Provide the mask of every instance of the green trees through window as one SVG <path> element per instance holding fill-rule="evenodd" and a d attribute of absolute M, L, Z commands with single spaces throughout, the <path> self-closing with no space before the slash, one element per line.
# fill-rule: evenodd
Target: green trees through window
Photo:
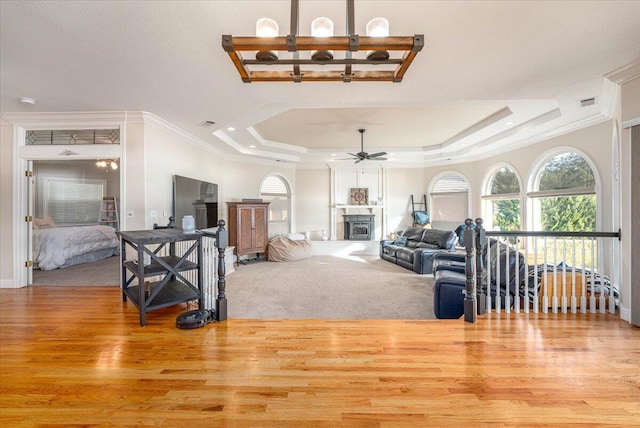
<path fill-rule="evenodd" d="M 540 215 L 542 231 L 595 231 L 596 223 L 596 210 L 595 177 L 590 165 L 577 153 L 564 153 L 549 160 L 540 171 L 538 175 L 538 191 L 550 194 L 540 197 Z"/>
<path fill-rule="evenodd" d="M 520 186 L 515 171 L 509 167 L 504 166 L 495 173 L 490 182 L 490 196 L 492 212 L 492 228 L 497 228 L 504 231 L 513 231 L 520 230 L 521 207 L 520 204 Z"/>

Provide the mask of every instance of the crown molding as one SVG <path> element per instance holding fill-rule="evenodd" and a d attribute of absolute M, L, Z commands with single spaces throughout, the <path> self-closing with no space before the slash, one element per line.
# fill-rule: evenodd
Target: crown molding
<path fill-rule="evenodd" d="M 275 159 L 268 159 L 242 154 L 240 155 L 226 155 L 224 160 L 257 165 L 266 166 L 289 169 L 297 169 L 297 163 L 292 161 L 281 160 Z"/>
<path fill-rule="evenodd" d="M 221 130 L 217 130 L 212 134 L 214 135 L 239 153 L 243 155 L 252 157 L 257 156 L 262 156 L 263 158 L 272 159 L 276 161 L 284 161 L 299 162 L 300 158 L 297 156 L 268 152 L 254 149 L 249 151 L 245 148 L 239 144 L 232 138 L 228 134 Z"/>
<path fill-rule="evenodd" d="M 132 112 L 128 118 L 129 123 L 141 122 L 147 125 L 153 126 L 170 134 L 181 138 L 193 145 L 203 150 L 225 159 L 228 155 L 216 148 L 212 145 L 189 133 L 167 121 L 152 113 L 142 111 L 140 112 Z"/>
<path fill-rule="evenodd" d="M 513 114 L 512 110 L 507 105 L 499 110 L 486 117 L 438 145 L 426 147 L 424 151 L 445 150 L 455 150 L 455 146 L 463 139 L 470 136 L 487 127 L 492 125 Z"/>
<path fill-rule="evenodd" d="M 597 113 L 590 116 L 563 126 L 555 128 L 545 132 L 517 141 L 509 146 L 508 152 L 509 151 L 521 148 L 542 142 L 573 132 L 611 120 L 611 118 L 599 113 Z M 475 159 L 482 159 L 501 154 L 506 152 L 503 147 L 494 149 L 490 149 L 482 153 L 473 152 Z"/>
<path fill-rule="evenodd" d="M 127 112 L 117 112 L 43 112 L 27 113 L 23 112 L 13 113 L 2 113 L 0 116 L 3 121 L 13 125 L 35 129 L 60 129 L 71 126 L 78 129 L 83 129 L 94 128 L 102 126 L 118 126 L 125 122 L 127 118 Z"/>
<path fill-rule="evenodd" d="M 623 66 L 604 75 L 604 77 L 616 84 L 621 85 L 634 79 L 640 77 L 640 58 L 639 58 Z"/>
<path fill-rule="evenodd" d="M 631 127 L 640 125 L 640 117 L 638 118 L 636 118 L 625 121 L 622 123 L 622 127 L 625 128 L 631 128 Z"/>
<path fill-rule="evenodd" d="M 308 152 L 308 149 L 303 147 L 288 144 L 265 139 L 259 133 L 254 127 L 250 126 L 251 127 L 247 127 L 247 131 L 255 138 L 258 143 L 264 146 L 269 147 L 276 149 L 291 151 L 297 152 L 305 154 Z"/>

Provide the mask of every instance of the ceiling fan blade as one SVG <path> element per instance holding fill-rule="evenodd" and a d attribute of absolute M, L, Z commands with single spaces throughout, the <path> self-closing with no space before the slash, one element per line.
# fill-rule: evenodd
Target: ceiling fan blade
<path fill-rule="evenodd" d="M 364 159 L 358 159 L 353 163 L 357 163 L 356 164 L 362 161 Z"/>
<path fill-rule="evenodd" d="M 369 158 L 369 160 L 376 161 L 383 161 L 388 160 L 388 158 L 378 157 L 374 158 Z"/>
<path fill-rule="evenodd" d="M 355 157 L 356 157 L 356 158 L 360 156 L 358 154 L 348 153 L 347 154 Z"/>
<path fill-rule="evenodd" d="M 380 152 L 376 153 L 366 156 L 370 159 L 376 157 L 383 156 L 387 154 L 386 152 Z"/>

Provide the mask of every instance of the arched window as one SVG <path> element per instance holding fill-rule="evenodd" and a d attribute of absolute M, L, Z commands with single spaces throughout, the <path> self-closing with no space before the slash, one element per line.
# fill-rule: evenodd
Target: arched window
<path fill-rule="evenodd" d="M 516 173 L 510 166 L 502 166 L 497 169 L 491 174 L 486 182 L 483 194 L 485 227 L 489 229 L 494 229 L 506 231 L 513 231 L 521 229 L 521 205 L 520 182 Z"/>
<path fill-rule="evenodd" d="M 287 183 L 280 175 L 269 175 L 263 181 L 260 188 L 260 195 L 264 202 L 270 202 L 268 223 L 269 237 L 280 235 L 286 235 L 290 232 L 291 222 L 290 216 L 291 208 L 291 192 Z"/>
<path fill-rule="evenodd" d="M 469 216 L 469 185 L 465 177 L 458 173 L 451 172 L 443 174 L 433 184 L 430 192 L 431 220 L 436 228 L 441 227 L 453 226 L 463 223 L 465 219 Z"/>
<path fill-rule="evenodd" d="M 534 191 L 527 193 L 532 200 L 532 217 L 534 230 L 551 231 L 596 231 L 596 181 L 594 172 L 589 164 L 580 154 L 573 152 L 566 152 L 554 156 L 547 161 L 538 169 L 533 181 Z"/>

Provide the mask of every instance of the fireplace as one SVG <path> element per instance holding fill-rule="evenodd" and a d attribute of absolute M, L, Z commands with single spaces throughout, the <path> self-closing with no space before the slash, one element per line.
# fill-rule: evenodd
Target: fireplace
<path fill-rule="evenodd" d="M 343 215 L 344 227 L 344 240 L 374 240 L 375 220 L 375 215 Z"/>

